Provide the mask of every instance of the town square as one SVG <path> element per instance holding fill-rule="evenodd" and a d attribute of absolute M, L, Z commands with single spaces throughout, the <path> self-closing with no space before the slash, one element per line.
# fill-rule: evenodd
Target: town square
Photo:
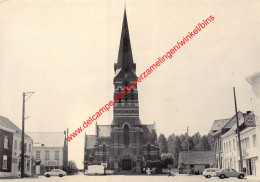
<path fill-rule="evenodd" d="M 66 1 L 16 0 L 0 0 L 0 86 L 0 181 L 7 181 L 102 181 L 193 181 L 242 181 L 255 182 L 260 180 L 260 66 L 259 62 L 260 38 L 258 37 L 260 28 L 259 12 L 260 2 L 256 1 L 198 0 L 192 2 L 175 0 L 171 1 L 151 1 L 109 0 L 105 1 L 87 0 Z"/>

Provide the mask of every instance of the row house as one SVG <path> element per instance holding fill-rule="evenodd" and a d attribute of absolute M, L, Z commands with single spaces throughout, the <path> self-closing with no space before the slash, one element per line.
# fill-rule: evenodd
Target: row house
<path fill-rule="evenodd" d="M 22 131 L 12 122 L 7 118 L 0 116 L 0 177 L 9 177 L 13 176 L 14 177 L 20 176 L 21 172 L 21 141 L 21 137 Z M 25 132 L 25 142 L 24 149 L 25 153 L 24 166 L 24 170 L 25 174 L 29 175 L 33 174 L 31 173 L 32 165 L 32 147 L 33 141 Z"/>
<path fill-rule="evenodd" d="M 222 162 L 223 160 L 223 152 L 222 141 L 221 136 L 227 132 L 235 125 L 236 125 L 236 115 L 235 115 L 231 118 L 215 120 L 213 124 L 211 129 L 211 133 L 214 139 L 214 150 L 216 157 L 217 167 L 221 169 L 223 166 Z M 243 117 L 243 113 L 239 111 L 238 113 L 238 117 L 239 119 Z"/>
<path fill-rule="evenodd" d="M 246 171 L 247 175 L 256 175 L 256 167 L 255 163 L 257 162 L 258 158 L 257 142 L 256 133 L 255 127 L 247 126 L 245 122 L 249 113 L 247 113 L 247 115 L 239 120 L 239 126 L 241 142 L 241 148 L 243 164 L 243 171 Z M 223 157 L 222 161 L 224 169 L 225 168 L 233 168 L 239 171 L 240 167 L 240 156 L 238 140 L 237 131 L 237 127 L 235 124 L 228 132 L 221 136 L 221 137 L 223 144 Z"/>
<path fill-rule="evenodd" d="M 220 168 L 233 168 L 239 171 L 240 167 L 240 156 L 238 139 L 237 130 L 236 118 L 234 115 L 231 119 L 223 120 L 218 124 L 221 125 L 217 131 L 217 124 L 216 124 L 218 120 L 214 121 L 211 132 L 214 138 L 214 149 L 218 166 L 216 167 Z M 243 170 L 249 175 L 256 175 L 256 166 L 255 164 L 258 159 L 257 142 L 255 126 L 253 124 L 252 126 L 248 125 L 247 121 L 253 117 L 254 119 L 254 114 L 249 111 L 246 113 L 238 112 L 239 123 L 239 127 L 241 142 L 242 154 L 243 166 Z"/>

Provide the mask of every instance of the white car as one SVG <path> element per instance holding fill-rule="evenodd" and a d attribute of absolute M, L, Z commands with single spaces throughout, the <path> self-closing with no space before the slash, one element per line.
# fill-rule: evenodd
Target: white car
<path fill-rule="evenodd" d="M 66 172 L 59 169 L 54 169 L 50 172 L 46 172 L 43 174 L 47 177 L 53 176 L 57 176 L 62 177 L 66 175 Z"/>
<path fill-rule="evenodd" d="M 245 176 L 245 172 L 238 172 L 234 169 L 230 168 L 226 168 L 222 169 L 220 171 L 216 172 L 216 176 L 220 178 L 221 179 L 232 177 L 236 177 L 240 179 L 243 179 Z"/>
<path fill-rule="evenodd" d="M 221 169 L 215 168 L 208 168 L 203 171 L 203 176 L 205 176 L 207 178 L 215 177 L 216 176 L 216 172 L 220 170 Z"/>

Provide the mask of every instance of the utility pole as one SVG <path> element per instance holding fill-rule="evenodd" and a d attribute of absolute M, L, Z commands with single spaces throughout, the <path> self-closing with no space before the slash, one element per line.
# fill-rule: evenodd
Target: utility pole
<path fill-rule="evenodd" d="M 68 159 L 68 142 L 67 140 L 66 151 L 66 170 L 67 174 L 69 174 L 68 167 L 69 164 Z M 67 139 L 69 134 L 69 129 L 67 127 Z"/>
<path fill-rule="evenodd" d="M 190 175 L 190 160 L 189 147 L 189 134 L 188 136 L 189 127 L 187 127 L 187 136 L 188 150 L 188 175 Z"/>
<path fill-rule="evenodd" d="M 21 146 L 21 178 L 24 178 L 24 123 L 25 107 L 25 92 L 23 92 L 23 101 L 22 116 L 22 137 L 21 141 L 22 139 Z"/>
<path fill-rule="evenodd" d="M 243 161 L 242 156 L 241 141 L 240 136 L 239 123 L 237 110 L 236 95 L 235 91 L 235 87 L 233 87 L 234 97 L 235 108 L 236 118 L 237 129 L 238 139 L 239 149 L 240 159 L 239 164 L 240 162 L 240 172 L 244 171 L 243 170 Z"/>
<path fill-rule="evenodd" d="M 22 116 L 22 129 L 21 144 L 21 178 L 24 178 L 24 148 L 25 150 L 24 145 L 24 134 L 25 122 L 24 124 L 25 119 L 28 119 L 26 118 L 25 117 L 25 104 L 26 100 L 28 100 L 35 92 L 23 92 L 23 101 Z M 30 94 L 28 98 L 26 99 L 25 100 L 25 98 L 27 94 Z"/>

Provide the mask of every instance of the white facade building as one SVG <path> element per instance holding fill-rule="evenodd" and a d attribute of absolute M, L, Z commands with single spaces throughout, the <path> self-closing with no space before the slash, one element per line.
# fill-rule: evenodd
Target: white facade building
<path fill-rule="evenodd" d="M 12 176 L 20 176 L 21 174 L 21 134 L 14 133 L 13 135 L 12 162 Z M 24 170 L 25 174 L 32 175 L 32 166 L 33 148 L 33 140 L 27 135 L 25 135 L 25 142 L 24 149 L 25 147 L 25 152 L 24 157 L 25 155 L 24 162 Z"/>
<path fill-rule="evenodd" d="M 42 174 L 47 171 L 51 171 L 53 169 L 58 169 L 65 170 L 64 165 L 66 162 L 65 158 L 64 153 L 67 149 L 64 144 L 65 137 L 64 133 L 60 132 L 30 132 L 29 135 L 33 138 L 34 142 L 33 151 L 34 167 L 35 174 Z"/>
<path fill-rule="evenodd" d="M 257 149 L 257 145 L 256 140 L 257 142 L 256 131 L 256 127 L 246 127 L 244 123 L 244 118 L 239 119 L 240 130 L 241 146 L 242 152 L 243 166 L 244 170 L 246 170 L 247 175 L 255 175 L 257 174 L 256 169 L 256 162 L 258 162 L 258 155 L 259 151 Z M 222 165 L 223 163 L 223 168 L 233 168 L 239 171 L 240 167 L 240 162 L 239 164 L 240 156 L 239 149 L 237 132 L 236 131 L 237 127 L 235 124 L 229 131 L 221 136 L 222 142 L 223 154 Z"/>

